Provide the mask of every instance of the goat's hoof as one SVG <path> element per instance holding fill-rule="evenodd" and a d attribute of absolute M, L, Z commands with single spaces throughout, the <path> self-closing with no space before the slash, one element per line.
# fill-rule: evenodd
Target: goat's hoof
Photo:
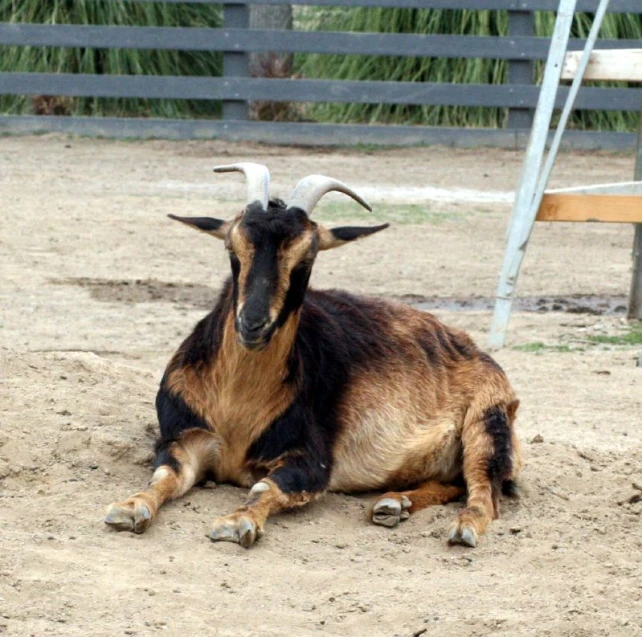
<path fill-rule="evenodd" d="M 406 520 L 410 516 L 409 509 L 412 503 L 406 496 L 402 495 L 398 499 L 394 497 L 383 497 L 375 503 L 372 513 L 372 522 L 376 524 L 392 528 L 397 526 L 400 522 Z"/>
<path fill-rule="evenodd" d="M 473 548 L 475 548 L 477 544 L 477 533 L 472 527 L 463 525 L 458 522 L 455 522 L 450 529 L 448 539 L 448 543 L 452 545 L 457 544 L 464 545 Z"/>
<path fill-rule="evenodd" d="M 263 531 L 257 523 L 252 518 L 246 514 L 232 514 L 227 516 L 217 519 L 208 537 L 213 541 L 228 541 L 238 543 L 244 548 L 248 548 L 263 535 Z"/>
<path fill-rule="evenodd" d="M 133 498 L 122 503 L 114 503 L 109 506 L 104 522 L 108 525 L 119 531 L 129 531 L 140 534 L 147 530 L 152 521 L 152 514 L 147 504 L 135 498 Z"/>

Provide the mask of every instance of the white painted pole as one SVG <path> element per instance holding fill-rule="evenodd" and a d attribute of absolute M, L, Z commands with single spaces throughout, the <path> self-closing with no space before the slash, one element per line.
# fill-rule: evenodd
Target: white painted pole
<path fill-rule="evenodd" d="M 506 283 L 500 296 L 499 291 L 496 309 L 494 320 L 489 343 L 491 347 L 500 347 L 504 345 L 512 303 L 512 299 L 525 253 L 542 199 L 550 178 L 564 132 L 593 49 L 610 0 L 601 0 L 594 18 L 576 74 L 574 78 L 557 126 L 545 163 L 537 182 L 537 186 L 530 202 L 524 198 L 520 203 L 523 208 L 515 231 L 517 250 L 513 249 L 506 271 Z M 503 313 L 498 318 L 497 311 L 499 303 L 503 302 Z M 529 195 L 532 182 L 528 181 Z M 537 180 L 537 173 L 532 176 Z M 556 91 L 559 87 L 559 76 Z M 536 173 L 540 172 L 539 165 Z M 567 56 L 565 50 L 563 57 Z"/>
<path fill-rule="evenodd" d="M 555 102 L 575 9 L 576 0 L 561 0 L 552 37 L 532 129 L 523 165 L 518 189 L 511 219 L 503 266 L 498 287 L 493 321 L 489 338 L 489 348 L 503 348 L 512 302 L 512 298 L 521 259 L 526 246 L 522 238 L 530 233 L 530 227 L 535 220 L 528 217 L 536 190 L 550 124 Z"/>
<path fill-rule="evenodd" d="M 543 170 L 531 206 L 531 216 L 534 221 L 537 214 L 553 168 L 560 145 L 562 136 L 564 132 L 577 95 L 580 89 L 581 85 L 591 53 L 594 47 L 610 0 L 601 0 L 594 18 L 579 64 L 557 126 Z M 528 233 L 524 239 L 528 241 L 532 227 L 532 223 Z"/>

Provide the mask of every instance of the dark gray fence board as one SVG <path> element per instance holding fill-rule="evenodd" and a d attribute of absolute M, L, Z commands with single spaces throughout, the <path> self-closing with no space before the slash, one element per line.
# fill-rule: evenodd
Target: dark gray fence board
<path fill-rule="evenodd" d="M 532 37 L 536 34 L 534 13 L 523 11 L 514 11 L 508 13 L 508 30 L 510 36 L 519 37 Z M 533 84 L 534 70 L 535 66 L 532 60 L 521 58 L 511 58 L 508 65 L 508 75 L 507 79 L 509 84 Z M 534 117 L 534 109 L 511 109 L 508 115 L 507 128 L 531 128 Z"/>
<path fill-rule="evenodd" d="M 523 149 L 528 141 L 528 131 L 520 132 L 507 130 L 409 126 L 345 125 L 262 122 L 120 118 L 31 116 L 0 116 L 0 134 L 38 134 L 56 132 L 60 133 L 117 138 L 216 139 L 235 141 L 247 140 L 273 144 L 291 144 L 307 146 L 340 146 L 360 144 L 371 144 L 377 146 L 414 146 L 438 144 L 466 148 L 486 146 Z M 623 150 L 633 148 L 635 141 L 635 133 L 602 133 L 591 131 L 567 131 L 562 147 L 586 150 L 602 149 Z"/>
<path fill-rule="evenodd" d="M 39 134 L 52 132 L 115 138 L 172 139 L 222 139 L 232 141 L 253 141 L 271 144 L 292 144 L 304 146 L 351 146 L 357 144 L 371 144 L 377 146 L 415 146 L 439 144 L 461 148 L 474 148 L 482 146 L 523 149 L 528 141 L 528 132 L 506 130 L 417 126 L 380 126 L 360 124 L 313 124 L 305 123 L 190 120 L 84 117 L 29 117 L 0 115 L 0 134 Z M 632 148 L 635 143 L 635 133 L 600 133 L 592 131 L 567 131 L 562 147 L 589 150 L 601 149 L 624 150 Z"/>
<path fill-rule="evenodd" d="M 12 24 L 0 23 L 0 45 L 149 49 L 172 50 L 202 50 L 244 52 L 293 52 L 467 58 L 486 58 L 516 60 L 545 60 L 548 52 L 549 39 L 531 36 L 498 37 L 482 36 L 348 33 L 344 32 L 313 32 L 246 29 L 219 29 L 176 27 L 136 27 Z M 639 40 L 605 40 L 598 41 L 598 48 L 634 48 L 641 45 Z M 580 39 L 570 41 L 570 50 L 582 50 L 585 41 Z"/>
<path fill-rule="evenodd" d="M 164 76 L 111 75 L 16 73 L 0 73 L 0 93 L 24 95 L 50 95 L 166 99 L 264 100 L 271 101 L 410 104 L 419 105 L 443 105 L 532 108 L 536 106 L 539 93 L 539 87 L 526 85 L 491 85 L 397 82 L 310 80 L 301 79 L 217 78 Z M 642 100 L 642 89 L 632 89 L 583 87 L 576 101 L 576 108 L 585 109 L 638 111 Z M 562 88 L 558 97 L 558 107 L 562 106 L 568 89 Z"/>
<path fill-rule="evenodd" d="M 223 77 L 228 78 L 238 77 L 245 78 L 250 77 L 250 57 L 248 53 L 242 50 L 233 49 L 223 52 Z M 226 4 L 224 8 L 224 24 L 238 30 L 247 30 L 250 26 L 250 11 L 248 5 L 234 5 Z M 234 98 L 223 100 L 222 109 L 223 119 L 246 120 L 250 119 L 250 106 L 248 102 Z"/>
<path fill-rule="evenodd" d="M 454 0 L 349 0 L 351 6 L 382 8 L 388 7 L 403 8 L 446 9 L 499 10 L 556 11 L 559 5 L 559 0 L 458 0 L 454 8 Z M 226 0 L 225 4 L 283 4 L 317 6 L 345 6 L 346 3 L 339 0 Z M 611 0 L 608 12 L 631 13 L 639 12 L 639 0 Z M 127 0 L 134 2 L 155 2 L 209 4 L 222 4 L 216 0 Z M 577 0 L 577 11 L 588 12 L 595 12 L 600 0 Z"/>

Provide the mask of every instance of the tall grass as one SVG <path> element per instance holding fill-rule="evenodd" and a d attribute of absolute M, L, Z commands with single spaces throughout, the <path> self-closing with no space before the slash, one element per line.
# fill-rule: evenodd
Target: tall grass
<path fill-rule="evenodd" d="M 353 80 L 437 82 L 454 83 L 487 83 L 502 84 L 508 67 L 504 61 L 473 59 L 459 59 L 352 55 L 316 55 L 298 57 L 300 64 L 299 73 L 307 77 Z M 325 12 L 318 26 L 320 30 L 395 33 L 499 35 L 507 31 L 507 12 L 451 10 L 390 9 L 357 9 Z M 311 108 L 312 119 L 339 122 L 392 122 L 400 124 L 413 124 L 459 126 L 500 126 L 504 117 L 503 110 L 496 108 L 466 108 L 450 106 L 431 106 L 368 104 L 322 104 Z"/>
<path fill-rule="evenodd" d="M 621 111 L 584 110 L 574 111 L 567 127 L 585 130 L 589 129 L 596 130 L 633 131 L 638 127 L 639 115 L 633 112 Z M 642 40 L 642 16 L 638 14 L 607 14 L 602 23 L 599 37 L 606 39 L 633 39 Z M 570 36 L 576 38 L 587 38 L 593 21 L 593 14 L 580 13 L 575 15 Z M 553 32 L 555 21 L 555 14 L 551 12 L 540 12 L 535 14 L 536 31 L 538 35 L 550 37 Z M 584 84 L 588 86 L 615 87 L 627 87 L 627 82 L 588 82 Z M 539 62 L 536 66 L 536 75 L 539 82 L 543 73 L 544 64 Z"/>
<path fill-rule="evenodd" d="M 222 71 L 222 56 L 214 52 L 36 47 L 0 47 L 0 71 L 33 72 L 219 76 Z M 221 6 L 203 4 L 143 3 L 108 0 L 49 0 L 42 2 L 31 0 L 0 0 L 0 21 L 22 23 L 137 26 L 169 26 L 216 27 L 222 24 Z M 220 103 L 202 100 L 164 100 L 89 98 L 72 98 L 50 102 L 51 109 L 72 114 L 93 115 L 125 115 L 171 117 L 216 116 L 220 115 Z M 25 113 L 34 111 L 34 102 L 31 97 L 3 96 L 0 100 L 0 113 Z M 44 102 L 36 100 L 35 108 Z"/>
<path fill-rule="evenodd" d="M 0 71 L 216 76 L 222 73 L 222 55 L 214 52 L 194 52 L 31 47 L 0 47 Z M 171 26 L 221 26 L 221 5 L 139 2 L 124 2 L 120 0 L 0 0 L 0 21 L 5 22 Z M 295 58 L 295 74 L 311 78 L 421 82 L 500 84 L 507 82 L 508 64 L 501 60 L 299 54 Z M 496 11 L 345 8 L 305 8 L 297 8 L 294 28 L 365 32 L 502 36 L 508 33 L 508 13 Z M 365 104 L 321 104 L 305 106 L 305 117 L 316 121 L 363 122 L 457 126 L 496 127 L 504 125 L 507 110 L 498 108 Z M 33 98 L 0 96 L 0 113 L 24 113 L 39 109 L 89 115 L 124 115 L 174 117 L 217 117 L 220 113 L 220 103 L 211 101 L 76 98 L 54 102 L 34 102 Z M 617 111 L 581 111 L 574 114 L 570 127 L 612 130 L 631 130 L 636 126 L 637 114 Z M 608 14 L 602 29 L 601 37 L 642 39 L 642 22 L 639 14 Z M 535 13 L 537 35 L 550 37 L 556 16 L 549 12 Z M 592 15 L 579 14 L 574 21 L 572 37 L 585 37 L 590 29 Z M 536 74 L 541 75 L 543 64 L 537 63 Z"/>
<path fill-rule="evenodd" d="M 451 83 L 500 84 L 507 82 L 508 65 L 506 61 L 486 59 L 407 58 L 388 56 L 316 55 L 299 55 L 297 71 L 306 77 L 354 80 L 389 80 Z M 508 34 L 508 12 L 502 11 L 392 9 L 372 9 L 357 8 L 318 12 L 316 22 L 311 14 L 306 15 L 320 30 L 365 32 L 504 36 Z M 508 109 L 449 106 L 350 104 L 322 104 L 310 107 L 308 114 L 314 120 L 341 122 L 389 122 L 393 123 L 456 126 L 503 126 Z M 634 129 L 637 119 L 636 114 L 623 112 L 583 111 L 575 114 L 570 127 L 618 130 Z M 642 22 L 637 14 L 609 14 L 602 25 L 601 38 L 642 38 Z M 556 16 L 551 12 L 538 12 L 535 19 L 537 36 L 551 36 Z M 578 13 L 573 24 L 572 37 L 586 37 L 592 22 L 592 16 Z M 536 64 L 536 75 L 540 75 L 544 64 Z"/>

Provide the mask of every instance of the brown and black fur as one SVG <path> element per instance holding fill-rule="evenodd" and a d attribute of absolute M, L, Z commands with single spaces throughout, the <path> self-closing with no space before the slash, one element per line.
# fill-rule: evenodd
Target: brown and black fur
<path fill-rule="evenodd" d="M 280 201 L 272 201 L 267 212 L 255 203 L 232 222 L 204 219 L 178 219 L 225 240 L 230 253 L 232 277 L 225 283 L 214 309 L 198 324 L 173 357 L 163 377 L 156 403 L 160 429 L 154 475 L 148 489 L 110 507 L 106 522 L 117 529 L 144 531 L 165 501 L 181 496 L 207 474 L 219 481 L 252 488 L 246 506 L 214 522 L 212 540 L 231 540 L 247 547 L 262 535 L 267 516 L 280 510 L 300 506 L 327 492 L 389 491 L 374 503 L 372 520 L 391 527 L 421 508 L 454 500 L 467 492 L 467 506 L 452 524 L 448 541 L 474 546 L 490 521 L 499 515 L 499 495 L 512 489 L 521 464 L 520 448 L 513 427 L 518 402 L 501 368 L 461 331 L 444 326 L 434 316 L 405 306 L 335 291 L 308 290 L 311 267 L 319 249 L 329 249 L 385 228 L 324 228 L 311 221 L 301 209 L 287 209 Z"/>

